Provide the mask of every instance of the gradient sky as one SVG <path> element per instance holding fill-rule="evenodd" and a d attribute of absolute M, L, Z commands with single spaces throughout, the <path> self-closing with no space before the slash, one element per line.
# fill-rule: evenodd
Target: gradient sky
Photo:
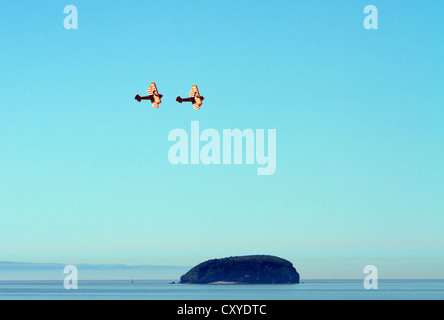
<path fill-rule="evenodd" d="M 361 278 L 365 265 L 376 265 L 382 278 L 444 278 L 444 50 L 443 1 L 284 1 L 77 1 L 70 2 L 50 1 L 7 1 L 0 10 L 0 261 L 177 265 L 194 265 L 207 259 L 246 254 L 273 254 L 292 261 L 303 278 Z M 173 166 L 168 162 L 168 133 L 177 127 L 190 131 L 191 120 L 199 120 L 201 129 L 277 129 L 277 170 L 273 176 L 256 176 L 257 165 Z M 192 85 L 196 83 L 206 99 L 202 110 L 196 113 L 190 104 L 179 105 L 174 98 L 187 95 Z M 136 103 L 133 96 L 144 93 L 153 80 L 164 97 L 160 109 L 154 111 L 149 102 Z M 379 10 L 379 30 L 364 30 L 364 6 L 374 4 Z M 63 8 L 70 3 L 78 7 L 79 30 L 65 30 Z"/>

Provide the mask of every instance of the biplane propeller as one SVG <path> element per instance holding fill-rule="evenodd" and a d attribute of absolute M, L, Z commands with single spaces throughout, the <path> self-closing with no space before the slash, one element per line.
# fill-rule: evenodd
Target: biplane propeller
<path fill-rule="evenodd" d="M 149 95 L 147 96 L 142 97 L 138 94 L 136 95 L 135 100 L 138 100 L 136 101 L 140 102 L 143 100 L 150 100 L 152 104 L 153 108 L 157 109 L 158 107 L 159 109 L 159 104 L 162 103 L 162 99 L 163 95 L 159 94 L 155 83 L 153 82 L 152 82 L 147 90 Z"/>
<path fill-rule="evenodd" d="M 189 92 L 190 98 L 181 98 L 179 95 L 176 100 L 176 101 L 180 103 L 185 102 L 192 102 L 193 106 L 193 107 L 195 110 L 199 110 L 203 103 L 204 97 L 200 95 L 197 85 L 193 85 L 191 91 Z"/>

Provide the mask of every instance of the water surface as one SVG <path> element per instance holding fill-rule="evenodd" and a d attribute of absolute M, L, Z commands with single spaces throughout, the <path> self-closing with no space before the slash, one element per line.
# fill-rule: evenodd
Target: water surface
<path fill-rule="evenodd" d="M 330 300 L 334 299 L 347 300 L 408 300 L 419 299 L 442 300 L 444 296 L 444 280 L 380 280 L 378 290 L 365 290 L 362 280 L 304 280 L 301 284 L 287 285 L 211 285 L 169 284 L 172 280 L 135 280 L 134 282 L 128 281 L 79 281 L 78 290 L 66 290 L 62 281 L 0 281 L 0 299 L 5 300 L 138 300 Z"/>

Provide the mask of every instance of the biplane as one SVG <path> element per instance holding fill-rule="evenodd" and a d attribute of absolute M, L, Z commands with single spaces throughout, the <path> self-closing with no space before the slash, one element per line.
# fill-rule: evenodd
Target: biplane
<path fill-rule="evenodd" d="M 185 102 L 192 102 L 193 106 L 193 107 L 195 110 L 199 110 L 203 103 L 204 97 L 200 95 L 197 85 L 193 85 L 190 92 L 189 91 L 190 98 L 181 98 L 179 95 L 176 100 L 176 101 L 180 103 Z"/>
<path fill-rule="evenodd" d="M 162 99 L 163 95 L 159 94 L 155 83 L 153 82 L 152 82 L 147 90 L 149 95 L 147 96 L 142 97 L 138 94 L 136 95 L 135 100 L 138 100 L 136 101 L 140 102 L 143 100 L 150 100 L 152 104 L 153 108 L 157 109 L 158 107 L 159 109 L 159 104 L 162 103 Z"/>

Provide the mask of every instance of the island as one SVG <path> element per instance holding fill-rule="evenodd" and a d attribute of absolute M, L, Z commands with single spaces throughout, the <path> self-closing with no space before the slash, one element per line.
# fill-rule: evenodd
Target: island
<path fill-rule="evenodd" d="M 180 278 L 180 284 L 294 284 L 299 283 L 300 278 L 299 274 L 293 266 L 291 262 L 278 257 L 266 255 L 253 255 L 251 256 L 240 256 L 209 260 L 198 265 L 193 268 Z"/>

